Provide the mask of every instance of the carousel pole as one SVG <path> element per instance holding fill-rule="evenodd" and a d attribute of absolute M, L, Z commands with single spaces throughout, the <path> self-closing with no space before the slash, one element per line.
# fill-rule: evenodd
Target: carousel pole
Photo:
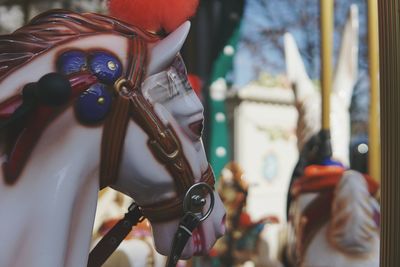
<path fill-rule="evenodd" d="M 369 173 L 376 181 L 380 181 L 381 171 L 380 138 L 379 101 L 379 52 L 378 29 L 378 15 L 377 0 L 368 0 L 368 46 L 369 66 L 370 88 L 370 103 L 369 126 L 369 158 L 368 167 Z"/>
<path fill-rule="evenodd" d="M 332 88 L 332 60 L 333 42 L 334 2 L 333 0 L 320 0 L 320 20 L 321 42 L 321 93 L 322 99 L 321 130 L 320 135 L 321 141 L 321 150 L 319 155 L 322 160 L 332 155 L 330 140 L 330 95 Z"/>
<path fill-rule="evenodd" d="M 398 12 L 400 6 L 398 0 L 387 0 L 383 1 L 378 1 L 379 23 L 380 65 L 380 85 L 381 119 L 382 170 L 381 195 L 381 251 L 380 256 L 381 262 L 380 267 L 387 267 L 400 266 L 400 253 L 398 253 L 400 245 L 400 233 L 399 229 L 400 219 L 400 201 L 399 197 L 400 187 L 400 143 L 399 139 L 400 135 L 400 122 L 399 118 L 400 110 L 400 92 L 399 88 L 400 82 L 400 17 Z"/>

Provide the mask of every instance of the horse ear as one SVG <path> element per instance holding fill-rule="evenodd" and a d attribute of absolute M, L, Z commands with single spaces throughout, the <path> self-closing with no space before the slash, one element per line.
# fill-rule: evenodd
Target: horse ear
<path fill-rule="evenodd" d="M 358 13 L 358 9 L 357 5 L 353 4 L 350 8 L 347 20 L 343 30 L 341 46 L 338 61 L 336 66 L 335 73 L 333 81 L 333 93 L 341 97 L 344 102 L 347 109 L 350 105 L 353 89 L 358 77 L 358 52 L 359 48 L 358 41 L 359 24 Z"/>
<path fill-rule="evenodd" d="M 284 35 L 284 48 L 286 64 L 287 72 L 287 76 L 290 82 L 292 83 L 294 92 L 297 100 L 300 101 L 302 100 L 309 94 L 315 93 L 313 84 L 306 71 L 306 69 L 300 53 L 294 38 L 289 32 Z"/>
<path fill-rule="evenodd" d="M 186 39 L 190 29 L 191 23 L 187 21 L 184 23 L 173 32 L 163 39 L 154 45 L 149 44 L 149 59 L 147 69 L 147 77 L 162 71 L 166 68 L 172 63 L 174 59 L 181 49 Z"/>

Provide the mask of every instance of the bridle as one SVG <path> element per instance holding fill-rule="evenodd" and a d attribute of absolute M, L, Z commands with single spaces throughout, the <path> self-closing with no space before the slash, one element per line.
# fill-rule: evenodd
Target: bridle
<path fill-rule="evenodd" d="M 210 166 L 202 175 L 200 180 L 197 184 L 188 161 L 185 156 L 176 133 L 170 125 L 165 125 L 157 115 L 152 106 L 141 93 L 140 87 L 144 74 L 144 69 L 139 66 L 145 66 L 147 52 L 145 43 L 138 38 L 131 38 L 130 43 L 130 50 L 128 69 L 125 75 L 114 83 L 115 97 L 111 111 L 104 123 L 101 152 L 100 177 L 100 188 L 114 184 L 119 172 L 119 166 L 121 161 L 122 151 L 128 123 L 132 119 L 145 131 L 149 138 L 148 145 L 153 155 L 167 170 L 174 180 L 177 196 L 171 199 L 161 201 L 153 204 L 140 207 L 134 204 L 121 222 L 116 227 L 124 230 L 111 230 L 110 236 L 105 239 L 113 239 L 109 246 L 105 245 L 96 252 L 96 248 L 90 254 L 88 267 L 102 266 L 104 256 L 112 253 L 111 249 L 116 249 L 115 245 L 123 240 L 121 232 L 128 232 L 143 216 L 153 222 L 163 222 L 178 218 L 182 218 L 175 236 L 167 266 L 175 266 L 183 250 L 193 231 L 199 223 L 207 218 L 213 209 L 214 201 L 213 191 L 215 182 L 213 172 Z M 205 215 L 202 215 L 202 211 L 207 201 L 207 195 L 210 196 L 209 208 Z M 97 260 L 95 255 L 100 255 L 102 259 Z"/>

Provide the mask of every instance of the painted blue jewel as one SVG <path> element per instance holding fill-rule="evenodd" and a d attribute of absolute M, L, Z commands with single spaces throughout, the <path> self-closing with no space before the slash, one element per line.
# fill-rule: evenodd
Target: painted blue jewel
<path fill-rule="evenodd" d="M 79 97 L 76 102 L 75 109 L 77 116 L 82 123 L 88 124 L 92 124 L 97 123 L 103 120 L 106 116 L 111 108 L 112 96 L 110 92 L 105 85 L 97 83 L 84 92 Z"/>
<path fill-rule="evenodd" d="M 108 85 L 113 85 L 118 78 L 122 75 L 122 65 L 118 59 L 114 56 L 104 52 L 95 52 L 90 55 L 89 62 L 89 66 L 92 73 L 94 73 L 99 80 L 101 82 Z"/>
<path fill-rule="evenodd" d="M 67 75 L 78 72 L 87 68 L 87 60 L 86 53 L 82 51 L 78 50 L 70 50 L 60 55 L 57 61 L 57 66 L 58 72 Z"/>

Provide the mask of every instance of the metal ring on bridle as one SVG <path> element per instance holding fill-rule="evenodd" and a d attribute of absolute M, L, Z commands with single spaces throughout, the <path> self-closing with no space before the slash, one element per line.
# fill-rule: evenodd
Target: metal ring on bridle
<path fill-rule="evenodd" d="M 197 206 L 197 208 L 203 208 L 206 203 L 207 195 L 210 195 L 210 202 L 209 207 L 207 211 L 199 220 L 201 222 L 207 219 L 210 215 L 214 207 L 215 200 L 214 193 L 213 189 L 207 183 L 201 182 L 202 183 L 197 183 L 190 187 L 186 193 L 184 199 L 183 203 L 183 207 L 184 213 L 191 212 L 195 214 L 201 213 L 197 211 L 193 211 L 193 206 Z M 206 194 L 203 192 L 206 191 Z"/>
<path fill-rule="evenodd" d="M 133 84 L 131 81 L 121 77 L 121 78 L 116 81 L 114 85 L 114 87 L 117 93 L 122 96 L 128 97 L 132 94 L 133 88 Z"/>

